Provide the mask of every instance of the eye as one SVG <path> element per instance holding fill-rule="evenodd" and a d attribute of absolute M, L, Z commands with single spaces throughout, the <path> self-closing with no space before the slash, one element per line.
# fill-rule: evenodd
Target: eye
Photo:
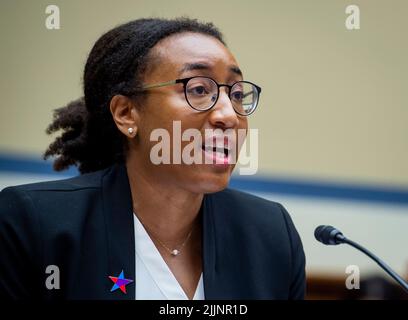
<path fill-rule="evenodd" d="M 235 92 L 231 92 L 231 99 L 235 100 L 236 101 L 242 101 L 244 97 L 244 95 L 243 91 L 237 90 L 233 91 Z"/>
<path fill-rule="evenodd" d="M 198 85 L 190 86 L 187 88 L 187 92 L 189 95 L 196 96 L 205 96 L 209 94 L 210 94 L 211 90 L 209 90 L 208 86 L 202 85 L 196 84 Z"/>
<path fill-rule="evenodd" d="M 198 86 L 188 88 L 188 93 L 196 95 L 204 95 L 209 93 L 205 87 L 201 85 L 196 85 Z"/>

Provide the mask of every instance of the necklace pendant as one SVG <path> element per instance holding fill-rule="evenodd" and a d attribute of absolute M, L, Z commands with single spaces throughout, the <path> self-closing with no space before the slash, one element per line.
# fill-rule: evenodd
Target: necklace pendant
<path fill-rule="evenodd" d="M 171 253 L 173 256 L 177 256 L 180 252 L 179 250 L 175 249 L 171 251 Z"/>

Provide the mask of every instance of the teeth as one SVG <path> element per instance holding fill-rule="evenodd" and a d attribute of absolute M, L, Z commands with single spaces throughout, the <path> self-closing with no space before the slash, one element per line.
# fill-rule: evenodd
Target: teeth
<path fill-rule="evenodd" d="M 206 151 L 220 152 L 224 152 L 224 150 L 229 150 L 223 147 L 206 146 L 201 147 Z"/>
<path fill-rule="evenodd" d="M 208 149 L 215 149 L 213 150 L 218 149 L 228 149 L 224 146 L 215 146 L 207 145 L 203 145 L 203 148 Z"/>
<path fill-rule="evenodd" d="M 217 153 L 223 156 L 227 156 L 229 151 L 227 148 L 222 147 L 204 146 L 203 144 L 203 150 L 210 153 Z"/>

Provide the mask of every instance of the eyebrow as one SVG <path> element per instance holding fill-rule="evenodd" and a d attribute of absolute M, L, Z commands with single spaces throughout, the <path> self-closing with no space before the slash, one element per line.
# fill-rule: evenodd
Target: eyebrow
<path fill-rule="evenodd" d="M 188 63 L 184 65 L 180 73 L 187 72 L 185 71 L 202 70 L 210 70 L 211 68 L 211 66 L 207 64 L 203 63 Z M 230 66 L 228 70 L 242 77 L 243 76 L 242 72 L 239 67 L 235 66 Z"/>

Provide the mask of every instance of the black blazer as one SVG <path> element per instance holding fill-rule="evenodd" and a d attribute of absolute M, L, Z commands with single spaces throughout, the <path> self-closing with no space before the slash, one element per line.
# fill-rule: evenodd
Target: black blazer
<path fill-rule="evenodd" d="M 126 169 L 122 163 L 103 170 L 64 180 L 38 183 L 6 188 L 0 192 L 0 297 L 21 299 L 135 299 L 135 281 L 127 286 L 127 295 L 118 290 L 111 292 L 113 283 L 107 276 L 118 276 L 122 269 L 126 278 L 135 280 L 135 244 L 131 194 Z M 203 232 L 203 279 L 206 299 L 303 299 L 305 290 L 305 258 L 300 238 L 287 212 L 282 205 L 245 193 L 229 189 L 205 195 L 202 206 Z M 50 265 L 57 265 L 60 271 L 60 289 L 47 290 L 45 283 L 47 277 L 46 268 Z"/>

